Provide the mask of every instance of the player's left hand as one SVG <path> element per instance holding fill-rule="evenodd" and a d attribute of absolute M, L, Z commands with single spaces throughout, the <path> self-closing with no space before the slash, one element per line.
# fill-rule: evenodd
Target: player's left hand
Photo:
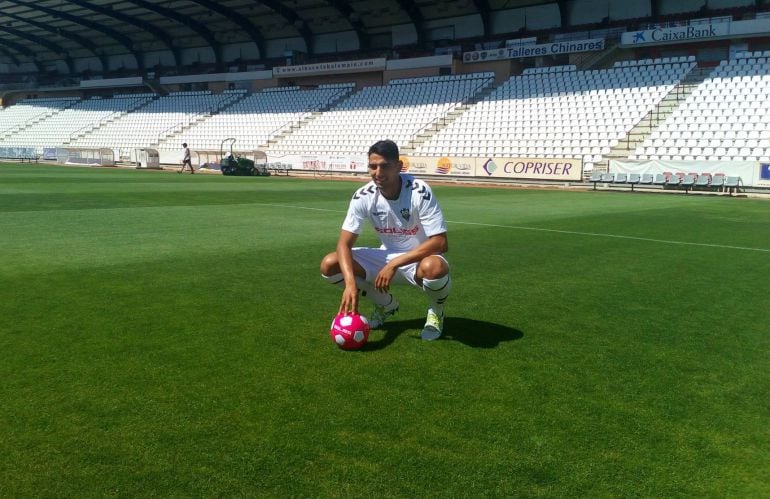
<path fill-rule="evenodd" d="M 374 286 L 378 291 L 383 292 L 388 292 L 390 284 L 397 270 L 387 265 L 383 267 L 377 275 L 374 282 Z"/>

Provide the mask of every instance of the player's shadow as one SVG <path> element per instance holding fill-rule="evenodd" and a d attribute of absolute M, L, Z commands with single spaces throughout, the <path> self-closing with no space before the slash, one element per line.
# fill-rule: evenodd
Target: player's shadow
<path fill-rule="evenodd" d="M 444 333 L 438 341 L 457 341 L 470 347 L 479 348 L 493 348 L 498 346 L 501 342 L 517 340 L 524 336 L 521 331 L 501 324 L 460 317 L 446 317 L 444 325 Z M 371 340 L 364 346 L 362 350 L 378 350 L 386 347 L 406 331 L 413 331 L 415 339 L 419 339 L 419 333 L 424 324 L 424 319 L 412 319 L 414 320 L 386 322 L 384 326 L 384 336 L 378 340 Z"/>

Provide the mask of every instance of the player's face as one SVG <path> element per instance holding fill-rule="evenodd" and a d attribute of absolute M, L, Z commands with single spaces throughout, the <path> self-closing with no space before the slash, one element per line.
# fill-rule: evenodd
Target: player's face
<path fill-rule="evenodd" d="M 378 154 L 372 152 L 368 159 L 368 169 L 372 179 L 381 192 L 388 197 L 397 196 L 400 189 L 400 174 L 402 163 L 400 160 L 393 160 L 389 161 Z"/>

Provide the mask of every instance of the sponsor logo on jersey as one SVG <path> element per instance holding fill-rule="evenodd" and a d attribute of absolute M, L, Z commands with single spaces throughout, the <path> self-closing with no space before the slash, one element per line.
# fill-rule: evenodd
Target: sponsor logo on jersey
<path fill-rule="evenodd" d="M 416 235 L 420 227 L 416 226 L 412 228 L 404 228 L 404 229 L 393 227 L 379 228 L 381 227 L 375 227 L 376 231 L 381 234 L 394 235 Z"/>

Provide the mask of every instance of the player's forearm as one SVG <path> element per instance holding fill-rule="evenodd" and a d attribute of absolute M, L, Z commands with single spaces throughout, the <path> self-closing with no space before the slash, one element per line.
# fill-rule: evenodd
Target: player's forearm
<path fill-rule="evenodd" d="M 444 234 L 436 236 L 430 237 L 415 248 L 390 261 L 389 264 L 398 267 L 418 262 L 427 257 L 432 255 L 445 253 L 448 249 L 447 239 Z"/>
<path fill-rule="evenodd" d="M 339 242 L 336 249 L 340 269 L 346 284 L 346 286 L 355 285 L 355 276 L 353 263 L 352 250 L 346 243 Z"/>

